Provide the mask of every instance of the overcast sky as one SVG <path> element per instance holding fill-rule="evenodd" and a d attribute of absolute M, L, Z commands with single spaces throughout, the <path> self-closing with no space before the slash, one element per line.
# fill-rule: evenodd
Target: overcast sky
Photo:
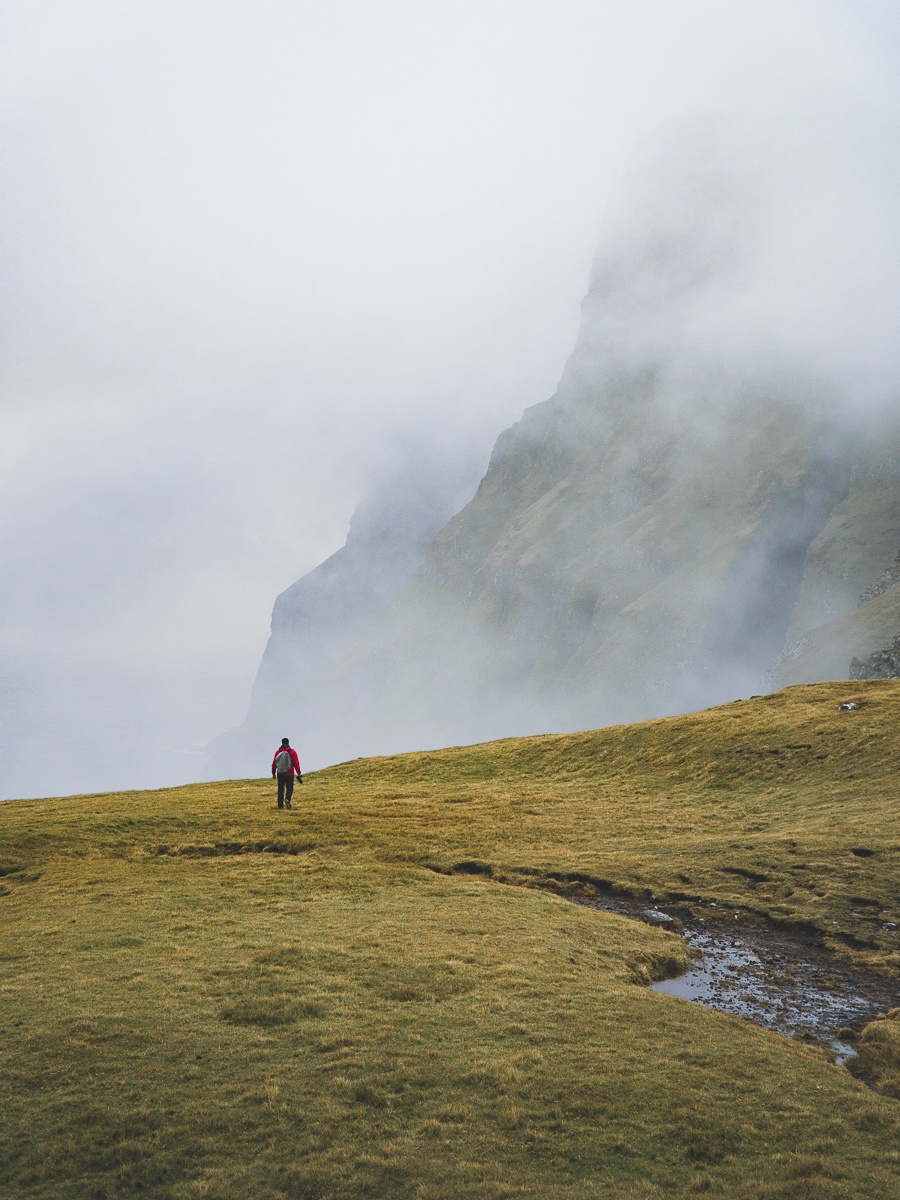
<path fill-rule="evenodd" d="M 900 13 L 895 3 L 555 0 L 304 2 L 196 0 L 63 4 L 0 2 L 0 423 L 0 572 L 0 797 L 186 782 L 197 768 L 192 750 L 242 720 L 275 595 L 342 544 L 351 512 L 372 481 L 420 440 L 485 464 L 496 433 L 553 390 L 574 340 L 595 246 L 618 220 L 634 174 L 670 128 L 695 118 L 734 122 L 758 148 L 788 124 L 809 183 L 766 252 L 780 256 L 821 195 L 840 210 L 842 188 L 872 197 L 872 228 L 887 228 L 896 168 Z M 775 315 L 797 295 L 776 289 L 747 302 Z M 885 295 L 894 287 L 894 246 L 883 265 Z M 886 316 L 871 337 L 883 344 Z"/>

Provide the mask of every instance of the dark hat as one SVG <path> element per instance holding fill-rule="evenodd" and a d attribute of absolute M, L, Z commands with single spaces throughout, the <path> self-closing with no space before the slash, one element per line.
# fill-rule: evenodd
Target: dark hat
<path fill-rule="evenodd" d="M 282 746 L 288 746 L 289 744 L 289 739 L 285 737 L 286 738 L 282 738 Z"/>

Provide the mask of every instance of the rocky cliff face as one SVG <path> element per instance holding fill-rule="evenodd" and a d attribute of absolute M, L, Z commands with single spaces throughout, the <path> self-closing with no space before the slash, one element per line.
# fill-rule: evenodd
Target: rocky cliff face
<path fill-rule="evenodd" d="M 900 419 L 848 421 L 800 384 L 732 378 L 682 353 L 684 315 L 706 280 L 701 252 L 688 268 L 655 243 L 597 270 L 585 306 L 581 335 L 554 398 L 531 409 L 497 440 L 486 474 L 472 499 L 429 541 L 435 521 L 408 524 L 414 503 L 398 508 L 381 533 L 349 538 L 347 549 L 280 596 L 247 724 L 223 743 L 213 770 L 264 763 L 269 743 L 286 733 L 306 748 L 308 763 L 542 731 L 559 731 L 669 714 L 729 700 L 770 686 L 848 676 L 850 661 L 887 646 L 900 631 L 900 584 L 883 576 L 900 552 Z"/>

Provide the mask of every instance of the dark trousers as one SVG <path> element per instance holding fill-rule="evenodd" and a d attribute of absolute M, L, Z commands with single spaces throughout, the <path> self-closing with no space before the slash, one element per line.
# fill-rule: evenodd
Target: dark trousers
<path fill-rule="evenodd" d="M 295 777 L 293 773 L 279 773 L 277 774 L 278 790 L 278 808 L 282 808 L 285 804 L 290 807 L 294 784 Z"/>

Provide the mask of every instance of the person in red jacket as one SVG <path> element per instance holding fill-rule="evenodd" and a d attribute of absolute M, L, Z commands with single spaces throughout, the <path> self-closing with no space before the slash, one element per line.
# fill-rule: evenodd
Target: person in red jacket
<path fill-rule="evenodd" d="M 273 779 L 277 777 L 278 789 L 278 798 L 277 805 L 279 809 L 286 808 L 290 810 L 294 784 L 294 771 L 302 784 L 302 776 L 296 751 L 291 748 L 288 738 L 283 738 L 281 746 L 274 756 L 271 770 Z"/>

